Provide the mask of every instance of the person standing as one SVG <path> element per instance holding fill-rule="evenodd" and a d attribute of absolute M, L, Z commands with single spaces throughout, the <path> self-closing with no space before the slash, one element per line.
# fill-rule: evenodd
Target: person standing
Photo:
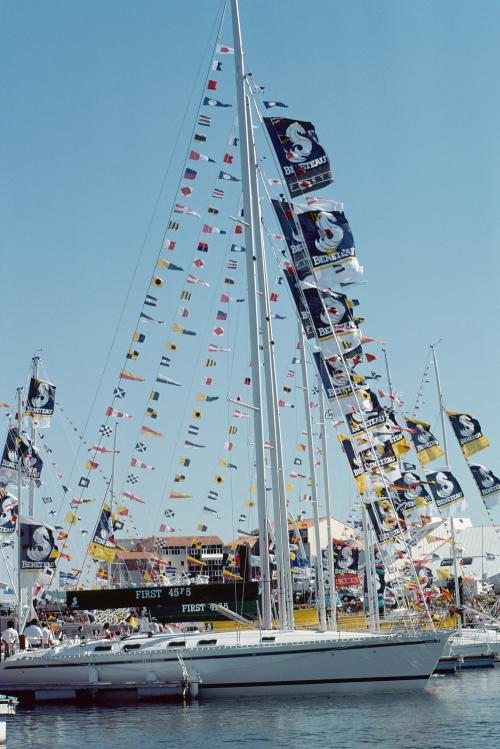
<path fill-rule="evenodd" d="M 7 627 L 1 634 L 1 639 L 4 645 L 5 654 L 5 658 L 6 658 L 15 653 L 17 648 L 19 644 L 19 635 L 17 630 L 15 629 L 13 620 L 9 620 L 7 623 Z"/>
<path fill-rule="evenodd" d="M 52 646 L 55 642 L 53 633 L 46 623 L 47 622 L 43 623 L 41 630 L 42 632 L 42 644 L 44 648 L 48 648 Z"/>
<path fill-rule="evenodd" d="M 42 629 L 38 625 L 37 619 L 35 618 L 29 622 L 24 631 L 24 634 L 28 643 L 31 648 L 41 647 L 43 642 L 43 636 Z"/>

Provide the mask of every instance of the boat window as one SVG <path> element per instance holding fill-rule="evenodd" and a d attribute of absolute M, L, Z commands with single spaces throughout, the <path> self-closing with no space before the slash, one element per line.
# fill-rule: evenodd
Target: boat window
<path fill-rule="evenodd" d="M 215 645 L 217 644 L 217 640 L 215 639 L 209 639 L 205 640 L 202 640 L 198 641 L 198 645 Z"/>
<path fill-rule="evenodd" d="M 263 636 L 261 639 L 262 642 L 274 642 L 276 638 L 273 636 Z"/>
<path fill-rule="evenodd" d="M 98 645 L 97 647 L 96 645 L 94 652 L 106 651 L 110 651 L 112 649 L 111 646 L 112 645 Z"/>
<path fill-rule="evenodd" d="M 169 643 L 169 647 L 184 647 L 186 646 L 186 642 L 184 641 L 173 641 Z"/>
<path fill-rule="evenodd" d="M 134 644 L 131 643 L 129 644 L 124 645 L 123 650 L 125 652 L 127 652 L 131 650 L 135 650 L 140 648 L 142 646 L 138 643 L 134 643 Z"/>

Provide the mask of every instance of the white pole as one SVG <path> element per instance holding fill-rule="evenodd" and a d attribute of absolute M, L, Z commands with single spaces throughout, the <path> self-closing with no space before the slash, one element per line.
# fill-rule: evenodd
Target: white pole
<path fill-rule="evenodd" d="M 303 385 L 306 426 L 311 483 L 311 491 L 316 551 L 316 576 L 317 598 L 320 631 L 326 631 L 327 627 L 324 584 L 319 518 L 317 489 L 316 472 L 314 462 L 314 451 L 312 429 L 312 425 L 309 402 L 309 394 L 307 368 L 305 357 L 305 338 L 302 327 L 302 321 L 298 319 L 299 340 L 301 344 L 301 365 Z"/>
<path fill-rule="evenodd" d="M 23 405 L 22 401 L 23 387 L 17 388 L 18 400 L 17 428 L 18 432 L 18 441 L 16 445 L 18 462 L 17 464 L 18 482 L 18 517 L 17 521 L 18 549 L 18 625 L 19 631 L 21 631 L 23 615 L 22 576 L 21 570 L 22 552 L 21 526 L 22 506 L 22 468 L 21 445 L 21 438 L 23 426 L 23 416 L 22 411 Z"/>
<path fill-rule="evenodd" d="M 327 557 L 329 584 L 330 608 L 330 616 L 332 629 L 336 629 L 337 624 L 336 611 L 336 588 L 334 570 L 333 545 L 332 547 L 333 538 L 331 521 L 332 519 L 331 512 L 330 489 L 328 462 L 328 451 L 326 421 L 326 417 L 323 387 L 321 379 L 318 373 L 317 378 L 320 408 L 321 434 L 323 474 L 323 486 L 325 502 L 325 508 L 327 520 L 327 534 L 328 538 Z"/>
<path fill-rule="evenodd" d="M 447 438 L 445 419 L 445 409 L 435 349 L 435 345 L 430 346 L 432 351 L 438 395 L 439 401 L 443 440 L 443 448 L 445 455 L 445 461 L 448 468 L 449 462 Z M 457 608 L 461 608 L 461 603 L 459 585 L 458 567 L 456 555 L 456 548 L 454 522 L 453 516 L 450 516 L 450 530 L 452 546 L 452 553 L 454 576 L 455 600 Z M 461 628 L 461 617 L 459 614 L 458 619 L 459 631 Z"/>
<path fill-rule="evenodd" d="M 256 408 L 254 419 L 259 530 L 259 546 L 262 593 L 262 617 L 264 630 L 272 628 L 269 558 L 267 523 L 267 503 L 265 481 L 265 464 L 261 375 L 259 341 L 259 327 L 256 304 L 255 252 L 254 247 L 254 220 L 252 208 L 250 174 L 250 146 L 249 127 L 245 97 L 245 75 L 238 5 L 237 0 L 232 0 L 232 14 L 235 55 L 237 102 L 239 122 L 241 166 L 245 223 L 245 236 L 250 342 L 250 349 L 252 365 L 252 388 L 253 404 Z"/>

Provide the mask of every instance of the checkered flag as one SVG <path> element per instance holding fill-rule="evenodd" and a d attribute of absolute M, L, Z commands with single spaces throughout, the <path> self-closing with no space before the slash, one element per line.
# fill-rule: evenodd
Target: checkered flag
<path fill-rule="evenodd" d="M 102 425 L 99 429 L 99 434 L 103 436 L 107 437 L 111 436 L 113 432 L 112 428 L 106 425 Z"/>
<path fill-rule="evenodd" d="M 138 475 L 134 474 L 130 473 L 132 474 L 128 474 L 127 479 L 127 483 L 131 484 L 135 484 L 138 483 L 139 479 Z"/>

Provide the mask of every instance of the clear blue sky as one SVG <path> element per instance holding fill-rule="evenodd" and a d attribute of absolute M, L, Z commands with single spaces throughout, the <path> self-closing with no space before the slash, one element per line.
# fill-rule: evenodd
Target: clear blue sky
<path fill-rule="evenodd" d="M 499 247 L 500 96 L 498 91 L 500 7 L 497 2 L 371 0 L 270 3 L 263 0 L 241 0 L 245 51 L 255 82 L 266 85 L 266 97 L 289 103 L 288 114 L 313 121 L 334 165 L 337 183 L 323 193 L 345 204 L 367 283 L 356 290 L 366 322 L 363 333 L 387 341 L 395 387 L 412 407 L 430 342 L 443 338 L 439 353 L 446 405 L 450 410 L 467 411 L 478 417 L 493 446 L 476 458 L 499 472 L 500 414 L 497 384 L 500 359 L 497 346 Z M 222 4 L 215 0 L 193 2 L 19 2 L 0 5 L 0 64 L 2 71 L 0 206 L 0 266 L 4 311 L 0 400 L 12 402 L 33 353 L 40 347 L 48 376 L 57 384 L 60 402 L 79 428 L 89 422 L 87 438 L 93 442 L 123 361 L 173 203 L 214 40 L 214 27 Z M 122 409 L 135 415 L 132 424 L 123 427 L 118 474 L 122 482 L 159 359 L 174 320 L 198 331 L 198 337 L 177 336 L 181 351 L 168 375 L 183 381 L 183 389 L 162 390 L 159 419 L 150 425 L 168 434 L 166 440 L 155 442 L 144 459 L 157 467 L 135 491 L 147 497 L 146 509 L 134 507 L 134 522 L 142 533 L 156 530 L 172 487 L 196 495 L 167 522 L 188 532 L 194 530 L 221 457 L 228 421 L 207 404 L 200 432 L 207 447 L 202 456 L 195 454 L 189 483 L 174 486 L 173 477 L 196 393 L 218 303 L 221 274 L 238 278 L 237 295 L 245 296 L 243 260 L 235 273 L 227 273 L 226 240 L 211 237 L 205 272 L 212 288 L 194 290 L 189 320 L 174 317 L 185 273 L 168 273 L 158 317 L 168 321 L 166 328 L 140 327 L 149 338 L 135 369 L 149 378 L 145 386 L 128 385 Z M 239 425 L 236 472 L 226 481 L 222 521 L 207 523 L 211 532 L 232 536 L 248 492 L 251 449 L 246 445 L 247 422 Z M 48 437 L 59 469 L 76 486 L 86 455 L 73 456 L 76 442 L 61 418 Z M 250 355 L 239 351 L 219 365 L 213 394 L 239 393 Z M 276 324 L 281 384 L 294 354 L 290 307 L 282 290 L 275 310 L 289 319 Z M 177 251 L 169 258 L 190 273 L 201 220 L 182 216 Z M 209 111 L 214 122 L 208 143 L 198 149 L 220 160 L 231 131 L 233 110 Z M 331 458 L 336 514 L 346 517 L 355 492 L 340 455 Z M 219 166 L 190 162 L 200 172 L 189 205 L 203 214 Z M 300 391 L 294 392 L 297 409 L 283 409 L 287 466 L 291 464 L 302 425 L 299 409 Z M 450 437 L 452 465 L 465 487 L 476 523 L 486 521 L 459 452 Z M 246 306 L 232 304 L 223 342 L 243 340 Z M 234 104 L 231 57 L 225 57 L 216 97 Z M 223 211 L 220 227 L 238 208 L 238 186 L 227 185 Z M 437 399 L 430 383 L 420 415 L 437 425 Z M 47 490 L 59 507 L 57 482 L 47 476 Z M 232 45 L 231 27 L 226 19 L 221 41 Z M 92 530 L 92 510 L 85 509 L 82 525 Z M 108 353 L 111 360 L 97 389 Z"/>

